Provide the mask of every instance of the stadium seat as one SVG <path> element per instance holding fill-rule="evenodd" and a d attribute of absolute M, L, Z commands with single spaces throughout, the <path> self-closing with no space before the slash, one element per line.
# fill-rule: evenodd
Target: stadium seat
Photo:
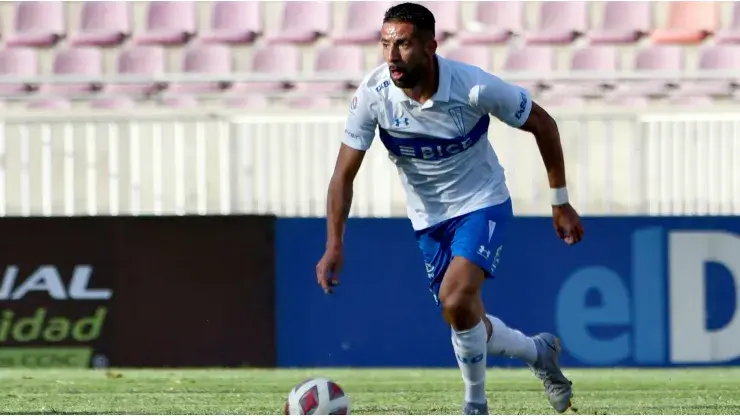
<path fill-rule="evenodd" d="M 588 3 L 584 1 L 550 1 L 540 3 L 540 14 L 538 27 L 530 34 L 526 38 L 527 44 L 567 44 L 571 43 L 579 36 L 585 33 L 588 29 L 589 24 L 588 20 Z"/>
<path fill-rule="evenodd" d="M 54 58 L 52 72 L 58 75 L 68 75 L 97 76 L 102 74 L 102 57 L 99 49 L 92 47 L 70 47 L 56 51 Z M 100 89 L 101 85 L 96 82 L 90 82 L 88 83 L 77 83 L 43 84 L 40 89 L 41 92 L 54 94 L 62 96 L 84 94 Z"/>
<path fill-rule="evenodd" d="M 653 31 L 651 38 L 654 44 L 696 44 L 701 42 L 710 35 L 716 31 L 719 26 L 719 4 L 716 2 L 683 1 L 668 3 L 668 15 L 666 28 L 658 28 Z"/>
<path fill-rule="evenodd" d="M 617 70 L 619 66 L 617 52 L 615 48 L 607 46 L 590 46 L 575 50 L 571 58 L 571 64 L 570 69 L 574 71 L 588 70 L 595 71 L 605 71 L 611 73 Z"/>
<path fill-rule="evenodd" d="M 667 94 L 670 89 L 674 87 L 667 79 L 660 79 L 660 75 L 664 72 L 673 72 L 682 71 L 684 67 L 684 51 L 681 46 L 669 45 L 657 45 L 643 48 L 637 51 L 635 61 L 634 70 L 641 72 L 652 72 L 659 79 L 648 81 L 624 81 L 620 83 L 614 93 L 620 95 L 630 95 L 661 96 Z"/>
<path fill-rule="evenodd" d="M 38 71 L 37 55 L 34 49 L 26 47 L 13 47 L 0 49 L 0 75 L 21 76 L 32 76 L 37 75 Z M 35 86 L 21 83 L 19 84 L 0 84 L 0 94 L 5 95 L 21 95 L 33 90 Z"/>
<path fill-rule="evenodd" d="M 435 37 L 438 42 L 443 41 L 457 33 L 460 29 L 460 3 L 456 1 L 423 1 L 418 3 L 425 6 L 434 14 L 436 22 L 435 21 L 436 32 Z"/>
<path fill-rule="evenodd" d="M 287 100 L 286 103 L 288 107 L 305 109 L 314 108 L 320 109 L 321 108 L 328 108 L 332 106 L 331 99 L 325 96 L 298 96 L 296 97 L 292 97 Z"/>
<path fill-rule="evenodd" d="M 714 101 L 711 97 L 707 96 L 699 95 L 690 95 L 681 94 L 677 95 L 669 96 L 668 102 L 673 105 L 692 107 L 699 106 L 709 106 L 714 105 Z"/>
<path fill-rule="evenodd" d="M 150 1 L 148 5 L 146 20 L 146 27 L 145 32 L 136 37 L 136 42 L 141 45 L 157 44 L 160 45 L 181 45 L 189 41 L 197 33 L 196 24 L 196 15 L 195 2 L 191 1 Z"/>
<path fill-rule="evenodd" d="M 643 107 L 647 106 L 649 102 L 647 98 L 643 96 L 635 95 L 613 94 L 608 94 L 601 99 L 605 104 L 614 106 L 629 107 Z"/>
<path fill-rule="evenodd" d="M 66 110 L 71 108 L 71 102 L 65 98 L 57 97 L 43 97 L 45 98 L 34 99 L 29 101 L 26 106 L 30 109 L 59 110 Z"/>
<path fill-rule="evenodd" d="M 131 27 L 130 4 L 125 1 L 92 1 L 83 3 L 82 7 L 79 32 L 72 37 L 72 43 L 76 46 L 92 46 L 109 47 L 121 44 L 131 33 Z"/>
<path fill-rule="evenodd" d="M 735 45 L 709 45 L 700 49 L 699 68 L 709 70 L 721 69 L 728 70 L 740 70 L 740 47 Z M 740 71 L 738 73 L 738 77 L 740 77 Z"/>
<path fill-rule="evenodd" d="M 258 94 L 240 94 L 228 96 L 223 99 L 223 103 L 226 107 L 231 108 L 254 108 L 254 109 L 267 107 L 269 103 L 267 99 L 264 95 Z"/>
<path fill-rule="evenodd" d="M 177 108 L 192 108 L 197 107 L 199 103 L 196 97 L 188 95 L 183 95 L 175 94 L 171 95 L 167 94 L 160 98 L 160 103 L 166 107 Z"/>
<path fill-rule="evenodd" d="M 717 33 L 717 43 L 740 43 L 740 2 L 732 2 L 732 17 L 730 23 L 728 27 L 724 28 Z"/>
<path fill-rule="evenodd" d="M 650 32 L 653 25 L 652 5 L 653 3 L 645 1 L 609 1 L 604 4 L 603 21 L 599 27 L 591 30 L 587 35 L 592 44 L 626 44 L 635 43 L 641 38 Z"/>
<path fill-rule="evenodd" d="M 684 50 L 680 47 L 669 45 L 657 45 L 655 46 L 650 46 L 637 50 L 635 61 L 635 69 L 644 71 L 651 70 L 662 70 L 677 71 L 683 69 Z"/>
<path fill-rule="evenodd" d="M 386 10 L 390 7 L 391 3 L 384 1 L 353 1 L 348 3 L 347 8 L 346 22 L 343 30 L 337 32 L 332 38 L 333 44 L 370 44 L 377 43 L 380 38 L 380 23 Z"/>
<path fill-rule="evenodd" d="M 341 72 L 349 74 L 353 74 L 356 79 L 361 80 L 364 75 L 364 55 L 363 50 L 359 47 L 351 45 L 340 45 L 338 46 L 328 46 L 317 50 L 314 66 L 314 72 L 318 74 L 324 72 L 328 73 L 337 72 Z M 295 89 L 301 91 L 309 91 L 313 93 L 326 93 L 348 91 L 352 86 L 347 81 L 330 81 L 328 82 L 300 82 L 295 84 Z"/>
<path fill-rule="evenodd" d="M 479 67 L 486 70 L 490 70 L 492 67 L 492 52 L 490 48 L 484 45 L 464 45 L 460 46 L 449 47 L 444 51 L 439 54 L 448 59 L 455 60 Z"/>
<path fill-rule="evenodd" d="M 331 2 L 315 1 L 292 1 L 288 2 L 284 2 L 284 8 L 279 30 L 275 33 L 271 33 L 267 35 L 268 41 L 272 44 L 292 43 L 303 44 L 311 43 L 315 41 L 320 37 L 328 34 L 331 26 Z"/>
<path fill-rule="evenodd" d="M 153 45 L 147 45 L 143 46 L 133 46 L 120 52 L 117 62 L 117 73 L 127 75 L 152 76 L 165 73 L 165 62 L 164 51 L 162 47 Z M 135 95 L 151 94 L 164 87 L 154 82 L 148 83 L 131 83 L 107 84 L 104 88 L 106 93 L 116 94 Z"/>
<path fill-rule="evenodd" d="M 65 16 L 66 8 L 63 1 L 22 1 L 15 4 L 14 32 L 7 41 L 8 46 L 50 47 L 55 45 L 59 40 L 66 36 L 66 21 Z"/>
<path fill-rule="evenodd" d="M 555 56 L 553 51 L 550 47 L 536 46 L 526 46 L 519 48 L 510 50 L 507 55 L 504 65 L 504 71 L 513 73 L 520 72 L 527 72 L 531 74 L 552 72 L 554 67 L 554 62 Z M 546 83 L 534 80 L 533 81 L 523 82 L 519 81 L 514 83 L 535 94 L 542 88 L 548 86 Z"/>
<path fill-rule="evenodd" d="M 579 71 L 589 72 L 593 75 L 599 73 L 603 74 L 603 80 L 576 80 L 565 83 L 557 83 L 552 89 L 566 91 L 573 95 L 577 95 L 587 97 L 599 97 L 605 92 L 606 88 L 610 88 L 614 86 L 614 81 L 609 79 L 610 74 L 615 74 L 619 67 L 617 51 L 613 47 L 605 46 L 591 46 L 575 50 L 571 58 L 570 71 L 575 78 Z"/>
<path fill-rule="evenodd" d="M 536 100 L 542 105 L 546 107 L 582 107 L 586 105 L 587 101 L 581 96 L 563 93 L 560 91 L 549 91 L 551 92 L 544 93 Z"/>
<path fill-rule="evenodd" d="M 254 51 L 252 57 L 249 67 L 242 70 L 259 74 L 269 74 L 267 73 L 280 74 L 282 73 L 288 76 L 298 73 L 301 69 L 301 57 L 299 49 L 292 45 L 275 45 L 258 48 Z M 240 91 L 257 92 L 274 92 L 284 90 L 288 87 L 286 82 L 244 82 L 235 84 L 233 88 Z"/>
<path fill-rule="evenodd" d="M 90 107 L 94 109 L 108 109 L 112 110 L 121 109 L 127 109 L 134 108 L 136 105 L 134 101 L 130 97 L 122 96 L 103 96 L 93 99 L 90 103 Z"/>
<path fill-rule="evenodd" d="M 257 0 L 200 2 L 192 1 L 152 1 L 140 3 L 95 0 L 73 3 L 71 8 L 63 1 L 28 1 L 9 3 L 8 29 L 4 30 L 5 45 L 0 51 L 0 73 L 11 76 L 69 74 L 114 76 L 118 74 L 158 77 L 167 73 L 246 74 L 254 73 L 284 75 L 282 80 L 256 83 L 238 82 L 229 89 L 229 82 L 170 83 L 152 79 L 134 85 L 126 82 L 65 84 L 50 80 L 35 86 L 30 83 L 0 84 L 0 94 L 17 97 L 38 91 L 38 98 L 57 97 L 76 100 L 100 89 L 100 100 L 155 100 L 159 94 L 200 102 L 200 94 L 222 93 L 212 102 L 233 108 L 256 108 L 280 103 L 301 109 L 311 103 L 302 92 L 327 96 L 348 93 L 351 82 L 296 82 L 294 75 L 341 71 L 359 81 L 376 62 L 382 63 L 380 47 L 376 45 L 383 13 L 397 1 L 354 1 L 345 3 L 283 0 L 267 4 Z M 682 81 L 685 60 L 699 71 L 740 71 L 735 44 L 740 44 L 740 2 L 725 3 L 697 1 L 668 2 L 661 4 L 647 1 L 608 1 L 596 8 L 586 1 L 538 1 L 533 4 L 511 1 L 478 1 L 470 3 L 450 1 L 421 1 L 436 14 L 440 55 L 491 70 L 500 68 L 537 96 L 564 105 L 564 93 L 589 98 L 584 102 L 631 106 L 631 100 L 646 100 L 650 103 L 683 103 L 685 97 L 702 97 L 721 102 L 740 93 L 733 75 L 726 79 Z M 633 71 L 654 74 L 652 81 L 615 80 L 612 73 Z M 548 81 L 548 74 L 557 68 L 572 74 L 569 81 Z M 600 80 L 578 80 L 580 71 L 596 71 L 603 75 Z M 297 103 L 271 98 L 294 90 Z M 533 28 L 526 25 L 530 12 L 538 14 Z M 720 27 L 720 12 L 728 14 L 726 27 Z M 597 10 L 599 14 L 592 27 L 588 18 Z M 90 101 L 91 109 L 107 105 Z M 628 57 L 623 68 L 617 58 Z"/>
<path fill-rule="evenodd" d="M 681 96 L 685 95 L 690 96 L 728 96 L 732 94 L 733 90 L 733 82 L 740 78 L 740 45 L 716 45 L 702 47 L 699 52 L 699 70 L 723 70 L 734 71 L 738 74 L 734 79 L 716 80 L 705 80 L 682 83 L 681 88 L 675 93 Z"/>
<path fill-rule="evenodd" d="M 231 50 L 227 45 L 217 44 L 192 44 L 183 51 L 183 57 L 181 69 L 183 73 L 189 73 L 213 75 L 229 75 L 232 70 L 232 61 Z M 195 94 L 199 93 L 216 92 L 227 88 L 232 84 L 229 82 L 201 82 L 194 83 L 192 82 L 171 84 L 170 91 L 178 93 L 188 93 Z"/>
<path fill-rule="evenodd" d="M 464 24 L 465 28 L 457 36 L 461 44 L 501 44 L 507 42 L 513 34 L 520 33 L 523 31 L 524 23 L 524 3 L 517 1 L 482 1 L 476 3 L 475 20 Z"/>
<path fill-rule="evenodd" d="M 209 42 L 231 44 L 244 44 L 253 42 L 262 32 L 262 27 L 261 6 L 259 1 L 217 1 L 213 3 L 211 10 L 212 14 L 210 32 L 200 36 L 204 42 Z"/>

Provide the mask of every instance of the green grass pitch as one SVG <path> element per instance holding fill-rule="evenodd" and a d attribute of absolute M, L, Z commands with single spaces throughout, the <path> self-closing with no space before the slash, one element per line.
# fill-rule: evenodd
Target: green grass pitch
<path fill-rule="evenodd" d="M 281 414 L 288 391 L 297 383 L 312 376 L 324 376 L 336 380 L 352 399 L 352 414 L 459 414 L 462 397 L 462 383 L 458 370 L 408 369 L 334 369 L 272 370 L 224 369 L 201 370 L 23 370 L 0 370 L 0 414 L 80 413 L 95 414 Z M 581 414 L 740 414 L 740 368 L 718 368 L 712 369 L 632 370 L 623 369 L 567 370 L 566 374 L 574 381 L 574 405 Z M 526 370 L 489 368 L 487 385 L 490 411 L 495 414 L 553 414 L 538 380 Z"/>

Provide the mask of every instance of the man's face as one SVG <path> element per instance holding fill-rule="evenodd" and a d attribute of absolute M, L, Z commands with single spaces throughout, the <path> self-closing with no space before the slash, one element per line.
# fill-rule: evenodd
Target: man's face
<path fill-rule="evenodd" d="M 384 59 L 388 63 L 392 81 L 398 88 L 413 88 L 421 79 L 427 70 L 434 52 L 433 41 L 423 42 L 419 36 L 415 36 L 414 27 L 411 23 L 401 22 L 385 22 L 381 30 L 381 41 Z"/>

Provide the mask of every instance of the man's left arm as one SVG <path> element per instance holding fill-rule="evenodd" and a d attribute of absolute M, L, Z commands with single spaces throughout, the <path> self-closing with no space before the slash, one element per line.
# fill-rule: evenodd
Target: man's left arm
<path fill-rule="evenodd" d="M 583 232 L 579 216 L 569 202 L 567 189 L 564 158 L 557 124 L 549 113 L 532 100 L 530 93 L 524 88 L 508 83 L 493 75 L 481 70 L 476 87 L 471 92 L 471 99 L 477 107 L 512 127 L 531 133 L 535 137 L 548 177 L 551 193 L 551 203 L 553 210 L 554 225 L 558 236 L 569 244 L 574 244 L 581 240 Z"/>
<path fill-rule="evenodd" d="M 552 200 L 552 205 L 556 206 L 568 202 L 568 198 L 566 184 L 565 165 L 558 127 L 554 119 L 541 107 L 536 103 L 532 101 L 532 108 L 529 116 L 520 128 L 522 130 L 530 133 L 534 136 L 546 169 L 551 190 L 554 190 Z"/>

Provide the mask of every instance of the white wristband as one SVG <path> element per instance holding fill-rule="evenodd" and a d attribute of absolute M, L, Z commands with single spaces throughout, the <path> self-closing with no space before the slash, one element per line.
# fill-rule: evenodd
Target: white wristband
<path fill-rule="evenodd" d="M 551 193 L 551 205 L 556 206 L 567 204 L 569 202 L 567 188 L 565 187 L 560 188 L 550 189 Z"/>

